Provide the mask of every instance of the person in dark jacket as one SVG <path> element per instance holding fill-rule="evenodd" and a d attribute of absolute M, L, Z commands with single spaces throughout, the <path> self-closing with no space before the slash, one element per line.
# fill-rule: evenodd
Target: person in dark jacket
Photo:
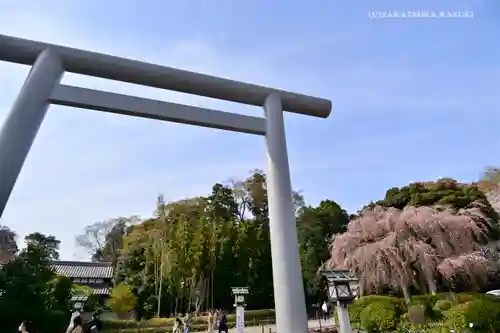
<path fill-rule="evenodd" d="M 99 313 L 95 312 L 92 317 L 87 326 L 88 328 L 88 332 L 93 333 L 98 333 L 102 331 L 102 322 L 99 317 Z"/>
<path fill-rule="evenodd" d="M 223 311 L 220 317 L 219 321 L 219 325 L 218 330 L 219 328 L 219 333 L 223 332 L 228 333 L 228 326 L 227 313 L 224 311 Z"/>

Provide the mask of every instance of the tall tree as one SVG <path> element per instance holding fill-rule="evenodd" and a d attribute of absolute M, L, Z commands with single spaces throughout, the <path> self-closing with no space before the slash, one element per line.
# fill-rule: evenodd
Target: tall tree
<path fill-rule="evenodd" d="M 54 277 L 54 273 L 51 269 L 50 264 L 49 251 L 38 244 L 29 241 L 26 247 L 22 250 L 18 256 L 6 264 L 0 267 L 0 321 L 2 324 L 2 330 L 9 330 L 9 326 L 18 325 L 21 320 L 30 319 L 41 324 L 48 323 L 46 319 L 51 301 L 51 296 L 49 293 L 49 281 Z"/>
<path fill-rule="evenodd" d="M 59 249 L 60 241 L 53 236 L 49 235 L 45 235 L 38 232 L 29 234 L 25 237 L 25 241 L 28 247 L 36 248 L 43 252 L 48 259 L 53 260 L 58 260 L 60 256 L 59 255 Z"/>
<path fill-rule="evenodd" d="M 123 244 L 123 237 L 127 232 L 131 226 L 135 225 L 140 219 L 138 216 L 132 216 L 130 217 L 120 217 L 94 223 L 94 224 L 85 227 L 84 232 L 76 237 L 77 244 L 89 253 L 93 261 L 105 261 L 112 262 L 115 267 L 117 264 Z"/>
<path fill-rule="evenodd" d="M 318 207 L 307 206 L 303 207 L 299 210 L 297 221 L 299 244 L 303 274 L 306 286 L 308 300 L 308 305 L 322 301 L 325 296 L 324 291 L 320 288 L 319 278 L 317 274 L 318 267 L 324 264 L 329 258 L 329 243 L 332 236 L 345 231 L 349 220 L 349 214 L 336 203 L 330 200 L 325 200 L 320 202 Z"/>

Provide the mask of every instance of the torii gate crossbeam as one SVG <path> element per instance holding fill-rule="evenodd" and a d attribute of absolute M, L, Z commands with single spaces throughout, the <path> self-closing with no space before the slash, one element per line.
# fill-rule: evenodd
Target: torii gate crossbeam
<path fill-rule="evenodd" d="M 328 100 L 182 70 L 82 50 L 13 37 L 0 35 L 0 60 L 33 66 L 0 130 L 0 218 L 4 210 L 22 167 L 50 104 L 54 104 L 195 125 L 266 136 L 268 168 L 267 179 L 274 292 L 277 328 L 279 332 L 296 333 L 307 333 L 307 318 L 292 195 L 292 191 L 283 117 L 283 110 L 311 116 L 327 118 L 331 111 L 331 102 Z M 209 97 L 263 107 L 265 118 L 247 116 L 207 109 L 64 85 L 59 84 L 65 71 Z"/>

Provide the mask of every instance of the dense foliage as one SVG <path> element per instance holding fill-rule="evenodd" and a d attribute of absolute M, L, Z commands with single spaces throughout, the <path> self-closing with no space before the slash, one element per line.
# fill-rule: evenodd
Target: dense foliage
<path fill-rule="evenodd" d="M 0 271 L 0 323 L 2 323 L 2 331 L 15 331 L 22 320 L 28 319 L 33 321 L 40 331 L 53 332 L 59 332 L 67 323 L 69 311 L 68 302 L 72 292 L 72 285 L 68 278 L 56 276 L 49 266 L 50 259 L 58 256 L 57 249 L 59 242 L 52 236 L 46 236 L 39 233 L 26 236 L 27 247 L 16 256 L 11 257 L 9 261 L 1 266 Z"/>
<path fill-rule="evenodd" d="M 133 320 L 107 320 L 103 321 L 103 328 L 105 332 L 112 333 L 125 333 L 150 332 L 158 333 L 171 332 L 175 322 L 175 318 L 151 318 L 151 319 L 139 321 Z M 263 309 L 259 310 L 245 310 L 245 326 L 249 326 L 268 325 L 274 323 L 274 319 L 275 315 L 274 310 L 268 309 Z M 193 319 L 191 327 L 191 332 L 202 332 L 206 331 L 208 318 L 207 316 L 199 316 Z M 232 328 L 236 326 L 236 314 L 228 314 L 227 318 L 229 328 Z"/>
<path fill-rule="evenodd" d="M 125 284 L 119 284 L 112 288 L 108 302 L 108 305 L 110 309 L 119 315 L 125 314 L 134 309 L 136 304 L 137 299 L 133 292 L 131 287 Z"/>

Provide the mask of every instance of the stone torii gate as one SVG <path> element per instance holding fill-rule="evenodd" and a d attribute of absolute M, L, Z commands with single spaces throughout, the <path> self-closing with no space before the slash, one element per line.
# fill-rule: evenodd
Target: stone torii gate
<path fill-rule="evenodd" d="M 280 333 L 307 333 L 307 318 L 292 197 L 292 191 L 283 117 L 283 110 L 306 115 L 325 118 L 331 113 L 331 101 L 323 99 L 260 86 L 98 53 L 8 36 L 0 35 L 0 60 L 32 66 L 30 71 L 0 131 L 0 218 L 3 212 L 22 167 L 50 104 L 61 105 L 126 115 L 262 135 L 266 136 L 269 210 L 273 277 L 277 328 Z M 75 73 L 214 98 L 257 106 L 264 108 L 264 118 L 248 116 L 95 90 L 59 84 L 65 71 Z"/>

